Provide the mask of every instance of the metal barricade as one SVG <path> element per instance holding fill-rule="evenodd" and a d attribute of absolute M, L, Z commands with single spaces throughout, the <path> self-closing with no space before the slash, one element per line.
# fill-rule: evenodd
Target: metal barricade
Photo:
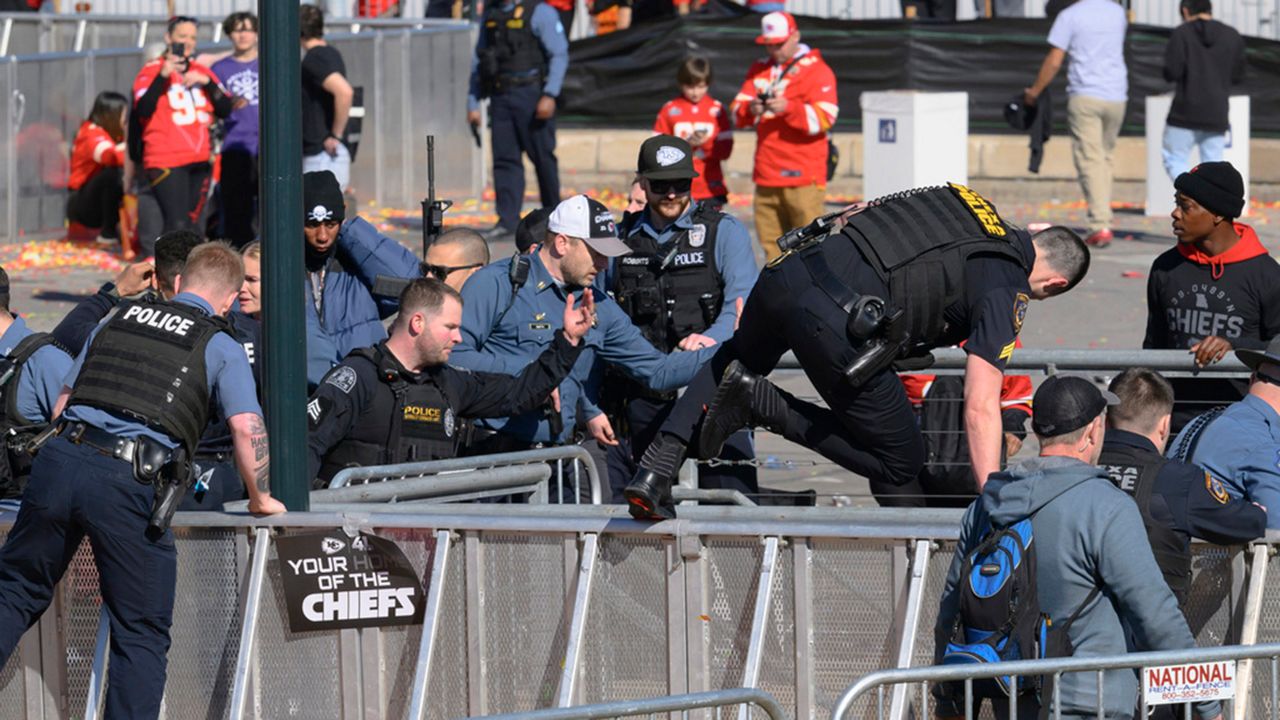
<path fill-rule="evenodd" d="M 436 135 L 436 163 L 450 172 L 437 174 L 437 193 L 443 197 L 474 197 L 481 191 L 482 155 L 473 143 L 464 112 L 473 29 L 465 22 L 445 21 L 378 31 L 330 35 L 329 41 L 344 54 L 351 83 L 364 88 L 366 108 L 363 139 L 352 167 L 351 189 L 363 206 L 369 200 L 381 207 L 414 208 L 427 189 L 426 135 Z M 56 236 L 64 231 L 70 146 L 97 93 L 106 89 L 127 93 L 145 59 L 142 51 L 133 46 L 128 48 L 0 57 L 0 220 L 0 243 Z"/>
<path fill-rule="evenodd" d="M 1099 688 L 1104 687 L 1104 671 L 1234 660 L 1269 660 L 1269 674 L 1273 679 L 1269 690 L 1271 712 L 1266 716 L 1276 718 L 1278 693 L 1275 679 L 1280 671 L 1280 643 L 1249 646 L 1232 646 L 1135 653 L 1111 656 L 1074 657 L 981 664 L 882 670 L 863 677 L 842 694 L 831 716 L 832 720 L 845 720 L 860 700 L 874 701 L 876 719 L 887 718 L 887 688 L 897 685 L 918 686 L 920 690 L 920 717 L 931 717 L 929 684 L 944 682 L 963 682 L 966 717 L 973 717 L 973 680 L 1008 676 L 1013 677 L 1049 676 L 1054 690 L 1052 716 L 1057 720 L 1061 717 L 1057 694 L 1059 680 L 1066 674 L 1096 673 Z M 1106 700 L 1099 691 L 1096 709 L 1098 718 L 1104 717 Z M 1146 717 L 1147 705 L 1144 696 L 1140 701 L 1138 717 Z M 1011 698 L 1011 717 L 1017 717 L 1017 695 Z M 869 697 L 874 690 L 875 698 Z"/>
<path fill-rule="evenodd" d="M 737 705 L 752 704 L 764 710 L 772 720 L 788 720 L 788 715 L 775 698 L 767 692 L 749 688 L 736 689 L 589 705 L 487 716 L 485 720 L 590 720 L 642 715 L 652 716 L 657 713 L 678 712 L 707 708 L 717 708 L 716 719 L 720 718 L 719 709 Z"/>

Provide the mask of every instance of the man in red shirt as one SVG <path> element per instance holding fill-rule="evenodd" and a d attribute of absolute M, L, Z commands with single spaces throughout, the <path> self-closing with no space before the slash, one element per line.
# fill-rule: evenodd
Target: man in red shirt
<path fill-rule="evenodd" d="M 768 58 L 754 62 L 730 108 L 738 128 L 754 127 L 758 136 L 753 175 L 756 188 L 754 211 L 758 239 L 770 262 L 781 254 L 776 241 L 780 235 L 823 214 L 828 160 L 828 133 L 839 113 L 834 73 L 816 50 L 800 42 L 800 35 L 793 17 L 787 12 L 772 12 L 762 16 L 762 32 L 755 42 L 766 47 Z"/>
<path fill-rule="evenodd" d="M 695 56 L 687 58 L 682 64 L 677 74 L 681 95 L 665 104 L 660 110 L 653 127 L 655 133 L 675 136 L 688 142 L 694 149 L 693 166 L 697 176 L 693 178 L 691 196 L 694 201 L 713 201 L 719 206 L 726 204 L 728 193 L 721 166 L 722 161 L 727 160 L 732 151 L 733 139 L 729 117 L 721 102 L 711 97 L 708 92 L 712 77 L 712 69 L 709 59 Z"/>
<path fill-rule="evenodd" d="M 143 183 L 156 198 L 163 220 L 163 228 L 149 229 L 140 239 L 145 252 L 151 249 L 158 235 L 182 229 L 200 229 L 211 173 L 211 146 L 209 129 L 215 117 L 224 118 L 230 114 L 233 103 L 212 71 L 192 58 L 196 41 L 196 20 L 179 16 L 170 20 L 165 37 L 166 51 L 162 56 L 145 64 L 133 84 L 135 127 L 140 130 L 141 148 L 131 147 L 132 160 L 141 162 Z"/>

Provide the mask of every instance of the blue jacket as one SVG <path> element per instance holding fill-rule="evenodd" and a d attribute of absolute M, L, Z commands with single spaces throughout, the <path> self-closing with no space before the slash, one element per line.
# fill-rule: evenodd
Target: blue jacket
<path fill-rule="evenodd" d="M 61 391 L 64 379 L 73 363 L 73 358 L 53 343 L 42 347 L 30 356 L 22 371 L 17 387 L 17 410 L 26 420 L 48 422 Z M 11 324 L 0 337 L 0 355 L 9 355 L 22 340 L 34 333 L 27 325 L 23 318 L 15 316 Z"/>
<path fill-rule="evenodd" d="M 311 386 L 318 385 L 327 371 L 354 349 L 375 345 L 388 337 L 382 321 L 398 310 L 398 298 L 375 297 L 370 291 L 378 274 L 405 277 L 418 277 L 420 273 L 418 259 L 398 242 L 381 234 L 368 222 L 358 216 L 344 223 L 337 240 L 335 253 L 325 267 L 319 310 L 314 302 L 311 277 L 307 278 L 305 307 L 308 338 L 308 381 Z"/>
<path fill-rule="evenodd" d="M 1005 527 L 1032 514 L 1038 592 L 1041 610 L 1060 626 L 1084 601 L 1096 585 L 1103 590 L 1081 613 L 1068 632 L 1077 657 L 1125 654 L 1128 650 L 1126 628 L 1131 630 L 1140 650 L 1169 650 L 1193 647 L 1196 643 L 1155 561 L 1138 508 L 1125 493 L 1114 486 L 1102 469 L 1071 458 L 1040 457 L 991 475 L 981 495 L 966 511 L 957 548 L 946 580 L 935 630 L 935 660 L 940 660 L 958 614 L 958 587 L 964 556 L 979 544 L 989 522 Z M 1104 701 L 1107 716 L 1130 717 L 1134 712 L 1139 685 L 1136 671 L 1119 670 L 1106 673 Z M 1096 675 L 1089 673 L 1064 676 L 1060 684 L 1063 714 L 1093 715 L 1096 704 Z M 1214 717 L 1221 709 L 1216 701 L 1195 706 L 1202 718 Z"/>
<path fill-rule="evenodd" d="M 1221 482 L 1233 497 L 1243 497 L 1267 507 L 1267 528 L 1280 528 L 1280 415 L 1264 400 L 1252 394 L 1229 407 L 1206 427 L 1200 437 L 1190 461 L 1202 467 Z M 1168 446 L 1171 457 L 1183 441 L 1190 425 Z"/>
<path fill-rule="evenodd" d="M 517 375 L 548 346 L 556 329 L 562 327 L 566 294 L 536 254 L 527 256 L 531 264 L 528 278 L 504 313 L 513 294 L 508 272 L 513 259 L 503 259 L 484 267 L 468 279 L 462 291 L 463 305 L 462 341 L 452 352 L 450 364 L 468 369 Z M 559 438 L 552 438 L 549 426 L 541 410 L 514 417 L 479 421 L 482 426 L 530 443 L 566 440 L 571 435 L 582 392 L 596 358 L 609 362 L 655 390 L 675 389 L 686 384 L 719 347 L 706 348 L 697 352 L 661 353 L 650 344 L 611 298 L 593 287 L 598 324 L 586 334 L 585 347 L 568 378 L 560 385 L 561 413 L 565 430 Z"/>

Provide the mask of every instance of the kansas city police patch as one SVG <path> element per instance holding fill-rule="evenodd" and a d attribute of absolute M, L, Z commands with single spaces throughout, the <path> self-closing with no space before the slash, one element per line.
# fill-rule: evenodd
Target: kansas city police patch
<path fill-rule="evenodd" d="M 451 438 L 454 434 L 455 426 L 455 416 L 451 408 L 447 408 L 444 415 L 443 422 L 443 428 L 446 436 Z"/>
<path fill-rule="evenodd" d="M 695 224 L 689 229 L 688 233 L 689 243 L 691 247 L 700 247 L 704 245 L 707 231 L 705 224 Z"/>
<path fill-rule="evenodd" d="M 1219 480 L 1206 471 L 1205 476 L 1206 488 L 1212 497 L 1218 502 L 1225 505 L 1229 502 L 1230 497 L 1225 488 Z"/>
<path fill-rule="evenodd" d="M 336 387 L 345 394 L 349 394 L 351 390 L 357 382 L 356 372 L 351 368 L 344 365 L 333 370 L 326 379 L 325 382 Z"/>
<path fill-rule="evenodd" d="M 1013 311 L 1013 322 L 1015 334 L 1020 333 L 1025 319 L 1029 304 L 1029 296 L 1023 292 L 1016 295 Z"/>

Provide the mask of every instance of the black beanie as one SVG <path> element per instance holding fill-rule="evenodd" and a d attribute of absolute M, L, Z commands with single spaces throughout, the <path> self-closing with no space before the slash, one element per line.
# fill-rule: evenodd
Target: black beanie
<path fill-rule="evenodd" d="M 1175 188 L 1198 203 L 1211 213 L 1231 219 L 1240 217 L 1244 207 L 1244 183 L 1241 175 L 1228 161 L 1204 162 L 1177 177 L 1174 184 Z"/>
<path fill-rule="evenodd" d="M 303 201 L 304 221 L 313 220 L 318 221 L 333 220 L 342 223 L 345 213 L 344 198 L 336 177 L 331 171 L 324 170 L 303 174 Z"/>

